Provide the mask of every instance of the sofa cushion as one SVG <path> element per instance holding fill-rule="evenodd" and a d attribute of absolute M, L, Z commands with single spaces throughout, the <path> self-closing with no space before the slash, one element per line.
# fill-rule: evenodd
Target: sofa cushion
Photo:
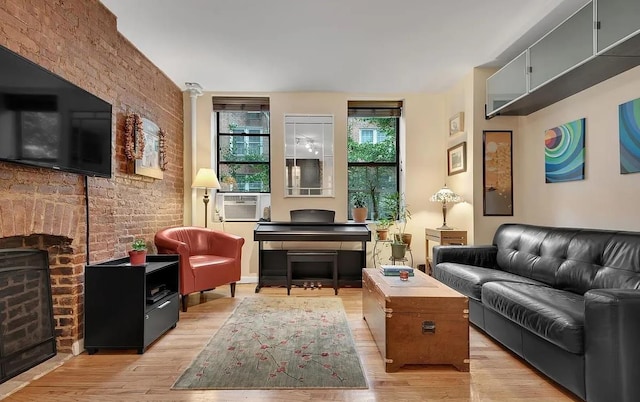
<path fill-rule="evenodd" d="M 581 295 L 545 286 L 525 283 L 503 282 L 496 281 L 483 284 L 482 292 L 482 301 L 484 305 L 541 337 L 572 353 L 580 354 L 584 353 L 584 297 Z"/>
<path fill-rule="evenodd" d="M 586 229 L 558 228 L 519 224 L 503 224 L 498 228 L 494 237 L 494 244 L 497 248 L 496 263 L 501 270 L 533 279 L 547 284 L 556 288 L 582 294 L 591 289 L 604 288 L 613 288 L 636 289 L 640 288 L 640 236 L 634 232 Z"/>
<path fill-rule="evenodd" d="M 576 229 L 543 227 L 528 225 L 505 224 L 498 228 L 494 237 L 494 244 L 498 246 L 497 263 L 502 270 L 527 277 L 547 284 L 556 287 L 558 269 L 566 261 L 569 245 L 576 233 Z"/>
<path fill-rule="evenodd" d="M 544 286 L 544 283 L 495 269 L 485 268 L 462 264 L 454 263 L 439 263 L 433 269 L 433 275 L 436 279 L 472 299 L 481 300 L 482 285 L 487 282 L 494 281 L 508 281 L 534 284 Z"/>

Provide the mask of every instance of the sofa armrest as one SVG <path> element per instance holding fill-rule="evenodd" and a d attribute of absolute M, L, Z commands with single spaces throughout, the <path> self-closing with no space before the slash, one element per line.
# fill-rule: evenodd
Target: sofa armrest
<path fill-rule="evenodd" d="M 626 289 L 594 289 L 585 293 L 585 372 L 586 396 L 589 401 L 629 401 L 636 400 L 640 394 L 640 333 L 640 290 Z"/>
<path fill-rule="evenodd" d="M 434 246 L 433 251 L 433 259 L 432 266 L 439 264 L 437 263 L 448 262 L 457 263 L 482 267 L 487 268 L 495 268 L 497 264 L 497 246 Z"/>
<path fill-rule="evenodd" d="M 154 242 L 160 254 L 165 254 L 169 253 L 189 256 L 189 246 L 184 242 L 170 238 L 161 232 L 157 232 L 154 238 Z"/>
<path fill-rule="evenodd" d="M 171 238 L 161 231 L 155 234 L 154 241 L 159 254 L 179 254 L 179 262 L 181 267 L 180 271 L 180 275 L 188 275 L 193 278 L 195 274 L 191 269 L 189 260 L 190 254 L 190 249 L 187 243 Z M 185 278 L 181 278 L 181 282 L 185 280 Z"/>
<path fill-rule="evenodd" d="M 241 259 L 242 249 L 245 241 L 244 238 L 230 233 L 216 230 L 212 230 L 208 238 L 208 252 L 211 254 L 230 258 Z"/>

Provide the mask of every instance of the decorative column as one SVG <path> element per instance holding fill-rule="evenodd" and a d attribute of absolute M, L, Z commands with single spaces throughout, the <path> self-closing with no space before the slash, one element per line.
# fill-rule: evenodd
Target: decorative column
<path fill-rule="evenodd" d="M 193 82 L 186 82 L 185 85 L 190 97 L 190 107 L 191 111 L 190 115 L 191 123 L 191 175 L 190 180 L 185 180 L 185 183 L 191 183 L 196 176 L 197 165 L 196 161 L 197 147 L 197 121 L 196 119 L 197 115 L 196 111 L 197 105 L 197 97 L 202 95 L 203 92 L 200 84 Z M 195 225 L 194 211 L 197 200 L 197 189 L 193 188 L 191 190 L 191 225 Z"/>

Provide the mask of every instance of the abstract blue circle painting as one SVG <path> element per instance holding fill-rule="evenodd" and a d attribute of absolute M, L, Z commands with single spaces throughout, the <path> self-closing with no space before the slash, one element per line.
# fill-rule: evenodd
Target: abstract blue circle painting
<path fill-rule="evenodd" d="M 619 130 L 620 152 L 620 173 L 624 174 L 640 172 L 640 98 L 619 105 Z"/>
<path fill-rule="evenodd" d="M 548 183 L 583 180 L 585 176 L 585 119 L 583 118 L 559 126 L 545 131 L 545 181 Z"/>

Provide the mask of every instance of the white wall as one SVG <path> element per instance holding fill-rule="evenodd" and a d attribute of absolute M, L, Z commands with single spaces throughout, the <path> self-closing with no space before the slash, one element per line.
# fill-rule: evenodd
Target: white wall
<path fill-rule="evenodd" d="M 497 227 L 504 222 L 521 222 L 553 226 L 565 226 L 631 230 L 640 231 L 640 217 L 636 206 L 640 200 L 640 174 L 621 175 L 619 171 L 618 104 L 640 97 L 640 66 L 528 116 L 499 116 L 489 120 L 484 119 L 485 81 L 495 70 L 491 69 L 474 69 L 472 78 L 466 77 L 447 93 L 445 103 L 446 115 L 452 115 L 461 110 L 465 111 L 465 138 L 467 142 L 468 172 L 447 178 L 449 186 L 462 195 L 473 210 L 473 214 L 467 214 L 460 203 L 450 210 L 450 220 L 455 226 L 469 229 L 469 243 L 490 244 Z M 483 216 L 482 179 L 483 171 L 482 138 L 484 130 L 512 130 L 513 135 L 514 216 Z M 544 132 L 548 129 L 583 117 L 586 117 L 586 180 L 573 182 L 546 184 L 544 177 Z M 468 185 L 466 174 L 473 176 L 473 185 Z M 459 140 L 449 140 L 445 146 L 450 147 Z"/>
<path fill-rule="evenodd" d="M 460 230 L 467 230 L 467 243 L 472 244 L 474 240 L 473 220 L 474 206 L 476 202 L 473 191 L 474 163 L 473 164 L 474 135 L 473 90 L 473 74 L 469 73 L 446 93 L 445 104 L 445 128 L 443 133 L 445 140 L 443 148 L 440 152 L 444 159 L 445 169 L 444 173 L 445 179 L 442 184 L 446 184 L 451 190 L 462 197 L 464 201 L 460 203 L 448 205 L 447 220 L 447 226 Z M 466 141 L 466 160 L 467 166 L 466 171 L 449 176 L 447 170 L 447 161 L 448 149 Z M 463 123 L 463 132 L 452 135 L 449 134 L 449 119 L 460 112 L 464 112 Z M 440 213 L 440 223 L 431 228 L 442 226 L 442 213 Z"/>
<path fill-rule="evenodd" d="M 473 71 L 473 114 L 474 118 L 473 137 L 473 163 L 474 167 L 473 188 L 474 199 L 473 212 L 474 227 L 473 244 L 491 244 L 496 229 L 500 224 L 508 222 L 519 222 L 522 218 L 522 209 L 517 207 L 517 201 L 521 196 L 519 189 L 527 184 L 517 181 L 517 175 L 521 167 L 516 162 L 520 159 L 518 147 L 522 133 L 519 129 L 519 118 L 511 116 L 500 116 L 489 120 L 485 119 L 486 80 L 496 69 L 482 69 L 478 68 Z M 513 149 L 512 147 L 513 167 L 514 216 L 484 216 L 483 183 L 483 162 L 484 158 L 483 151 L 483 132 L 488 130 L 505 131 L 512 131 Z"/>
<path fill-rule="evenodd" d="M 271 181 L 272 191 L 271 216 L 273 221 L 289 221 L 289 210 L 300 208 L 323 208 L 336 210 L 336 221 L 345 221 L 347 216 L 347 136 L 347 100 L 403 100 L 403 130 L 406 137 L 405 157 L 406 185 L 405 196 L 413 217 L 407 226 L 407 232 L 413 234 L 412 251 L 415 265 L 425 262 L 424 227 L 438 227 L 442 222 L 440 205 L 429 201 L 429 197 L 439 189 L 446 178 L 446 143 L 448 135 L 448 112 L 445 117 L 443 94 L 361 94 L 339 93 L 221 93 L 205 92 L 197 101 L 197 144 L 196 167 L 215 167 L 211 162 L 211 124 L 212 96 L 268 96 L 270 100 L 271 130 Z M 335 198 L 284 198 L 284 114 L 318 114 L 330 114 L 334 116 L 335 169 Z M 226 222 L 223 230 L 245 237 L 246 242 L 243 251 L 243 277 L 257 276 L 257 265 L 258 244 L 252 240 L 255 223 Z M 202 194 L 200 190 L 192 207 L 190 197 L 185 197 L 185 224 L 191 224 L 187 218 L 193 215 L 194 221 L 204 223 Z M 185 141 L 185 166 L 191 166 L 192 160 L 190 142 Z M 190 169 L 185 168 L 185 185 L 190 195 Z M 185 97 L 185 117 L 191 114 L 188 93 Z M 373 243 L 367 246 L 370 266 Z M 185 120 L 185 138 L 189 135 L 190 125 Z M 208 226 L 222 228 L 221 224 L 215 223 Z"/>
<path fill-rule="evenodd" d="M 621 175 L 619 169 L 618 105 L 640 97 L 640 67 L 637 67 L 528 116 L 520 117 L 520 128 L 514 146 L 514 164 L 515 178 L 518 185 L 515 189 L 515 208 L 522 222 L 556 226 L 583 227 L 640 231 L 640 214 L 637 209 L 640 204 L 640 173 Z M 544 168 L 544 131 L 582 117 L 586 118 L 585 155 L 585 180 L 561 183 L 545 183 Z"/>
<path fill-rule="evenodd" d="M 404 120 L 402 130 L 406 136 L 405 150 L 407 187 L 405 195 L 413 216 L 407 227 L 413 238 L 412 248 L 415 265 L 425 262 L 424 227 L 439 227 L 442 222 L 441 205 L 429 201 L 429 197 L 445 183 L 465 198 L 465 202 L 451 208 L 446 221 L 455 227 L 468 230 L 469 244 L 489 244 L 496 229 L 503 222 L 519 222 L 555 226 L 589 227 L 640 231 L 640 216 L 637 205 L 640 201 L 640 173 L 624 175 L 619 174 L 618 104 L 640 97 L 640 66 L 528 116 L 519 117 L 499 116 L 489 120 L 484 119 L 485 81 L 494 69 L 475 69 L 445 94 L 380 94 L 372 95 L 336 93 L 242 93 L 241 96 L 269 96 L 271 100 L 272 220 L 288 220 L 288 210 L 299 208 L 324 208 L 336 210 L 336 220 L 345 221 L 347 214 L 346 185 L 346 101 L 359 99 L 404 100 Z M 335 198 L 284 198 L 284 116 L 288 113 L 334 114 L 335 162 Z M 513 130 L 514 217 L 483 216 L 482 183 L 482 130 Z M 573 182 L 546 184 L 544 178 L 544 131 L 582 117 L 586 117 L 586 180 Z M 229 93 L 206 93 L 197 100 L 197 152 L 196 167 L 211 167 L 211 96 L 216 95 L 234 95 Z M 252 240 L 255 223 L 226 223 L 224 229 L 244 237 L 247 241 L 243 251 L 243 277 L 256 277 L 258 245 Z M 447 177 L 446 149 L 462 141 L 467 141 L 467 172 Z M 185 224 L 189 224 L 192 212 L 195 222 L 203 222 L 202 195 L 199 191 L 193 209 L 190 197 L 185 197 Z M 448 133 L 448 118 L 461 111 L 465 111 L 465 133 L 450 137 Z M 185 166 L 190 166 L 192 162 L 190 143 L 187 139 L 191 124 L 185 120 Z M 190 169 L 185 169 L 185 188 L 190 194 Z M 185 117 L 190 115 L 188 94 L 185 98 Z M 367 246 L 370 266 L 373 244 Z M 212 226 L 222 228 L 219 223 Z"/>

